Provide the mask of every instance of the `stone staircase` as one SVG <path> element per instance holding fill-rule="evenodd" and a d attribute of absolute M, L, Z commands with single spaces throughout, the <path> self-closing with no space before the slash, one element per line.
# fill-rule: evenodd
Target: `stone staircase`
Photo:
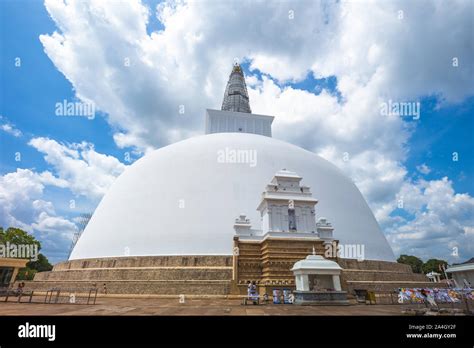
<path fill-rule="evenodd" d="M 99 289 L 99 293 L 104 293 L 104 283 L 108 294 L 145 294 L 168 295 L 228 295 L 230 290 L 232 275 L 232 256 L 146 256 L 144 257 L 128 257 L 75 260 L 59 263 L 54 266 L 52 271 L 37 273 L 33 281 L 27 282 L 26 287 L 36 291 L 45 291 L 51 288 L 60 288 L 66 290 L 72 290 L 80 292 L 86 292 L 95 285 Z"/>

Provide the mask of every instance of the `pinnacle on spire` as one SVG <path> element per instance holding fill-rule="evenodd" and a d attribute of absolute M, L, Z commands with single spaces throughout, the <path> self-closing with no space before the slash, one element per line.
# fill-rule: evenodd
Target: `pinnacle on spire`
<path fill-rule="evenodd" d="M 226 111 L 230 111 L 246 113 L 251 113 L 248 94 L 245 81 L 244 75 L 240 64 L 236 63 L 234 65 L 227 84 L 224 96 L 222 105 L 221 110 Z"/>

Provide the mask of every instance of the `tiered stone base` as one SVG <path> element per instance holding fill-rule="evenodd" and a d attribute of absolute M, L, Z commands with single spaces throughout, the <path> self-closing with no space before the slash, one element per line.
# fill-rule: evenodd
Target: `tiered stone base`
<path fill-rule="evenodd" d="M 75 260 L 56 264 L 52 271 L 37 273 L 33 282 L 28 282 L 27 287 L 36 291 L 46 290 L 53 287 L 58 287 L 62 289 L 73 289 L 77 291 L 88 291 L 92 286 L 97 286 L 100 293 L 104 293 L 106 288 L 107 294 L 147 294 L 170 295 L 225 295 L 229 293 L 232 274 L 232 257 L 228 256 L 146 256 L 142 257 L 127 257 Z"/>
<path fill-rule="evenodd" d="M 253 245 L 240 244 L 241 256 L 159 256 L 125 257 L 75 260 L 56 264 L 52 271 L 37 273 L 33 282 L 27 282 L 27 288 L 39 291 L 45 291 L 56 286 L 65 291 L 69 290 L 87 292 L 92 286 L 97 286 L 99 293 L 104 293 L 106 288 L 108 294 L 150 294 L 164 296 L 225 296 L 246 294 L 246 281 L 255 280 L 259 285 L 260 293 L 272 294 L 273 289 L 295 289 L 293 276 L 290 270 L 295 261 L 303 258 L 310 253 L 315 243 L 298 241 L 293 244 L 283 244 L 279 241 L 274 241 L 257 250 Z M 393 291 L 400 287 L 445 287 L 443 283 L 427 283 L 425 275 L 412 273 L 409 266 L 392 262 L 378 261 L 362 261 L 342 259 L 334 259 L 342 266 L 341 285 L 350 297 L 355 289 L 363 289 L 379 291 Z M 320 246 L 316 244 L 316 251 L 321 252 Z M 238 266 L 237 272 L 234 271 L 233 264 Z"/>
<path fill-rule="evenodd" d="M 368 260 L 360 261 L 349 259 L 337 259 L 338 264 L 343 268 L 341 279 L 343 290 L 352 293 L 354 289 L 363 289 L 375 291 L 390 291 L 402 287 L 446 287 L 445 283 L 433 283 L 428 281 L 427 277 L 423 274 L 412 273 L 411 266 L 394 262 Z"/>

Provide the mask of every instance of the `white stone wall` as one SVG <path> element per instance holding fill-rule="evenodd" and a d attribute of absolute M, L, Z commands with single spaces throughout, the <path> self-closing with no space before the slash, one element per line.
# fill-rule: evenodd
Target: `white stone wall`
<path fill-rule="evenodd" d="M 257 134 L 270 137 L 272 136 L 271 125 L 274 117 L 268 116 L 227 111 L 211 110 L 207 110 L 206 123 L 206 134 L 236 132 Z"/>

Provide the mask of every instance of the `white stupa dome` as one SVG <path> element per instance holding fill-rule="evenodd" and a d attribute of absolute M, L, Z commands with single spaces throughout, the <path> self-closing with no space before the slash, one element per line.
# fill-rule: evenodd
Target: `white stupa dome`
<path fill-rule="evenodd" d="M 256 209 L 261 199 L 261 194 L 276 172 L 284 168 L 301 176 L 303 184 L 310 187 L 313 195 L 319 202 L 316 206 L 316 218 L 326 217 L 334 226 L 334 238 L 339 240 L 341 244 L 363 244 L 365 249 L 365 259 L 394 261 L 394 256 L 370 209 L 355 184 L 335 166 L 313 153 L 291 144 L 262 135 L 243 133 L 216 133 L 191 138 L 159 149 L 145 156 L 126 169 L 103 198 L 73 250 L 70 259 L 129 256 L 164 255 L 231 255 L 235 232 L 233 226 L 236 216 L 244 213 L 254 226 L 260 224 L 260 216 Z M 218 152 L 231 150 L 256 151 L 256 163 L 222 163 L 218 159 Z"/>
<path fill-rule="evenodd" d="M 334 165 L 312 153 L 296 146 L 271 138 L 272 116 L 252 114 L 241 65 L 235 64 L 230 75 L 225 92 L 221 110 L 206 110 L 206 135 L 192 138 L 173 144 L 150 153 L 130 166 L 116 181 L 100 203 L 71 253 L 70 259 L 131 256 L 180 255 L 232 255 L 235 218 L 240 214 L 246 227 L 249 223 L 258 226 L 262 219 L 257 209 L 266 186 L 277 172 L 286 177 L 302 178 L 302 184 L 311 188 L 313 195 L 319 202 L 316 207 L 316 218 L 325 223 L 328 218 L 334 228 L 334 237 L 342 244 L 360 245 L 364 247 L 365 259 L 394 261 L 394 256 L 371 211 L 356 186 Z M 244 153 L 246 157 L 234 158 L 235 152 Z"/>

